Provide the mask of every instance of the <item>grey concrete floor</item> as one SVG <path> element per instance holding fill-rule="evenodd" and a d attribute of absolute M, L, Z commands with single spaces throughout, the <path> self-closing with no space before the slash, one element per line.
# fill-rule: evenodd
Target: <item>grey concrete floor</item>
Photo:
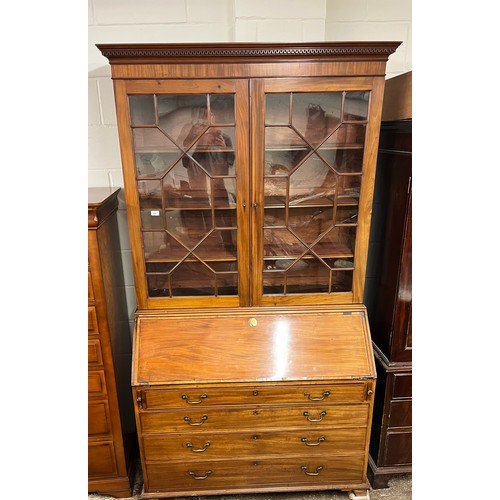
<path fill-rule="evenodd" d="M 337 491 L 329 491 L 325 492 L 307 492 L 285 493 L 263 493 L 257 494 L 235 495 L 204 496 L 186 497 L 178 497 L 178 500 L 185 500 L 188 498 L 192 500 L 348 500 L 348 493 Z M 372 490 L 370 493 L 371 500 L 411 500 L 412 485 L 411 473 L 394 479 L 389 482 L 389 487 L 384 489 Z M 142 488 L 142 473 L 139 465 L 138 467 L 134 483 L 134 488 L 133 495 L 129 500 L 140 500 Z M 116 500 L 112 497 L 93 493 L 88 495 L 88 500 Z"/>

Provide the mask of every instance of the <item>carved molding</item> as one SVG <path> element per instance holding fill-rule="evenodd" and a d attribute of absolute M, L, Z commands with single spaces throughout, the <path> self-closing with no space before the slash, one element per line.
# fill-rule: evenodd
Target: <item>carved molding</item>
<path fill-rule="evenodd" d="M 330 44 L 321 46 L 282 46 L 270 45 L 258 47 L 252 45 L 235 47 L 230 45 L 204 46 L 197 45 L 193 46 L 151 45 L 101 45 L 97 46 L 106 58 L 125 58 L 129 57 L 138 58 L 159 58 L 170 57 L 175 58 L 206 57 L 237 58 L 294 57 L 363 56 L 388 56 L 394 52 L 401 42 L 368 42 L 349 45 L 345 43 Z"/>

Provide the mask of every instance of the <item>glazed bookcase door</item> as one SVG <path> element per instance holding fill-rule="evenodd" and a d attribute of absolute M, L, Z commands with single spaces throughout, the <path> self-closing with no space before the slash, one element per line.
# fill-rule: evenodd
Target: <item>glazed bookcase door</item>
<path fill-rule="evenodd" d="M 248 217 L 246 208 L 248 197 L 248 86 L 236 81 L 215 82 L 210 80 L 190 81 L 132 81 L 115 83 L 118 113 L 122 148 L 122 156 L 131 242 L 133 246 L 138 308 L 171 307 L 197 305 L 247 305 L 249 300 L 248 279 Z"/>
<path fill-rule="evenodd" d="M 253 129 L 263 132 L 254 136 L 253 149 L 254 153 L 252 183 L 254 191 L 252 233 L 255 270 L 252 292 L 253 303 L 257 305 L 315 303 L 349 303 L 362 301 L 372 197 L 372 192 L 380 107 L 373 104 L 378 101 L 379 88 L 369 79 L 303 79 L 297 80 L 289 79 L 252 81 Z"/>

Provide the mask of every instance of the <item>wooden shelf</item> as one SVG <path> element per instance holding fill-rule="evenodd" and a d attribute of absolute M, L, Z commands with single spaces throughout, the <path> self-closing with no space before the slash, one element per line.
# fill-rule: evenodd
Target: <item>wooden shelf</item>
<path fill-rule="evenodd" d="M 266 152 L 271 152 L 276 151 L 276 152 L 299 151 L 311 151 L 312 149 L 307 144 L 301 145 L 286 145 L 266 146 L 265 149 Z M 346 143 L 344 144 L 340 143 L 338 144 L 333 144 L 323 145 L 316 149 L 317 152 L 343 149 L 363 149 L 365 144 L 353 143 Z"/>
<path fill-rule="evenodd" d="M 288 205 L 289 208 L 308 208 L 329 207 L 333 207 L 333 200 L 326 197 L 320 197 L 322 198 L 312 199 L 303 203 L 297 202 L 293 202 Z M 281 197 L 266 197 L 266 199 L 271 201 L 265 204 L 264 208 L 266 209 L 285 208 L 285 199 Z M 358 199 L 351 197 L 337 197 L 337 206 L 358 206 Z"/>

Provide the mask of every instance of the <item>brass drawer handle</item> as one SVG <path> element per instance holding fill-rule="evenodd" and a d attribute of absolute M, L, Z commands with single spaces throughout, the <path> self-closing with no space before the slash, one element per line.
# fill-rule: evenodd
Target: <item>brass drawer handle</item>
<path fill-rule="evenodd" d="M 317 446 L 321 443 L 327 440 L 326 439 L 323 435 L 316 440 L 318 441 L 314 443 L 309 441 L 306 437 L 303 437 L 299 440 L 302 442 L 306 444 L 306 446 Z"/>
<path fill-rule="evenodd" d="M 181 397 L 184 400 L 189 404 L 199 404 L 203 402 L 203 398 L 204 399 L 208 397 L 208 394 L 205 393 L 201 395 L 198 400 L 189 400 L 189 396 L 185 394 L 182 394 Z"/>
<path fill-rule="evenodd" d="M 204 476 L 197 476 L 195 472 L 191 471 L 188 471 L 189 474 L 193 479 L 198 480 L 203 480 L 207 478 L 208 476 L 212 474 L 212 472 L 211 470 L 207 470 Z"/>
<path fill-rule="evenodd" d="M 330 396 L 331 393 L 329 391 L 325 391 L 322 393 L 322 397 L 318 397 L 318 398 L 311 397 L 311 395 L 309 392 L 305 392 L 304 395 L 306 397 L 310 400 L 313 401 L 322 401 L 329 396 Z"/>
<path fill-rule="evenodd" d="M 306 466 L 301 466 L 301 468 L 307 476 L 318 476 L 322 470 L 324 466 L 320 466 L 316 467 L 316 472 L 308 472 L 308 467 Z"/>
<path fill-rule="evenodd" d="M 193 444 L 191 442 L 187 442 L 186 445 L 186 447 L 190 448 L 192 452 L 196 453 L 200 453 L 206 451 L 206 450 L 211 444 L 208 440 L 204 445 L 204 447 L 199 449 L 197 449 L 193 448 Z"/>
<path fill-rule="evenodd" d="M 194 423 L 191 422 L 191 418 L 189 416 L 185 416 L 184 419 L 190 426 L 199 426 L 203 424 L 208 418 L 208 416 L 207 415 L 203 415 L 201 418 L 201 421 L 197 423 L 196 422 Z"/>
<path fill-rule="evenodd" d="M 326 411 L 322 411 L 320 414 L 319 418 L 310 418 L 310 415 L 308 411 L 305 411 L 303 414 L 307 419 L 310 422 L 318 422 L 322 421 L 323 417 L 326 416 L 327 412 Z"/>

